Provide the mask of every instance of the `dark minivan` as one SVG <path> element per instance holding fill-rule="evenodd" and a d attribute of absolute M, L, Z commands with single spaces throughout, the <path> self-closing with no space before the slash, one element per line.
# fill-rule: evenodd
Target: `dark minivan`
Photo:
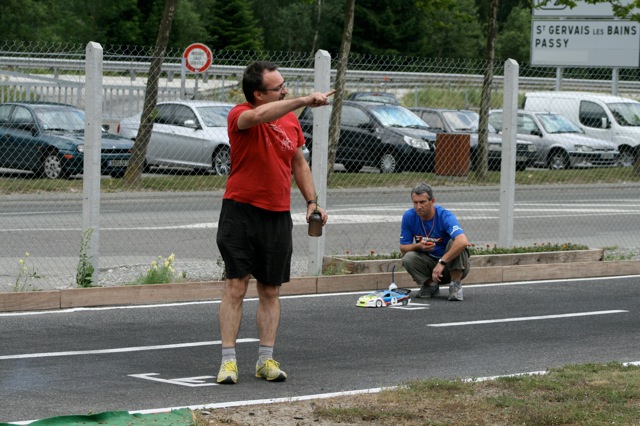
<path fill-rule="evenodd" d="M 342 164 L 348 172 L 357 172 L 364 166 L 376 167 L 383 173 L 392 173 L 406 170 L 417 171 L 433 171 L 435 158 L 434 151 L 436 135 L 425 122 L 409 110 L 398 105 L 364 102 L 343 101 L 340 128 L 340 135 L 335 162 Z M 300 114 L 299 118 L 305 137 L 307 146 L 312 150 L 313 116 L 313 108 L 306 107 Z"/>

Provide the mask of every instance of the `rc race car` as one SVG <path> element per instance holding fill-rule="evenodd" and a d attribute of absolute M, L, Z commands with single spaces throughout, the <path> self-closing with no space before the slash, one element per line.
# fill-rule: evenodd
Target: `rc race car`
<path fill-rule="evenodd" d="M 377 290 L 362 296 L 358 300 L 356 306 L 361 307 L 384 307 L 397 304 L 406 305 L 411 301 L 410 297 L 411 289 L 399 288 L 392 282 L 388 290 Z"/>

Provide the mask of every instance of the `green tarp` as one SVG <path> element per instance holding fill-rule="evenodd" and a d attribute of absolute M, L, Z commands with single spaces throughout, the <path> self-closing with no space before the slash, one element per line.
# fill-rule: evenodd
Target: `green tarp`
<path fill-rule="evenodd" d="M 131 414 L 126 411 L 115 411 L 89 415 L 71 415 L 55 417 L 35 421 L 29 424 L 31 426 L 64 426 L 87 425 L 130 426 L 160 425 L 183 426 L 189 426 L 194 424 L 191 410 L 187 409 L 180 409 L 165 413 L 147 414 Z M 13 426 L 16 424 L 8 423 L 0 423 L 0 426 Z"/>

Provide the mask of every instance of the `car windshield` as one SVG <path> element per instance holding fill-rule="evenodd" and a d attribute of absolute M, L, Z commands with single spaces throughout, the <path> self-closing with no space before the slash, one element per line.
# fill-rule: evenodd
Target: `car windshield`
<path fill-rule="evenodd" d="M 545 113 L 541 113 L 536 115 L 547 133 L 553 134 L 564 133 L 582 133 L 582 131 L 572 122 L 567 118 L 561 115 Z"/>
<path fill-rule="evenodd" d="M 625 103 L 612 103 L 608 104 L 609 107 L 616 121 L 622 126 L 640 126 L 640 103 L 635 103 L 627 102 Z"/>
<path fill-rule="evenodd" d="M 371 108 L 372 114 L 386 127 L 414 128 L 421 129 L 428 129 L 429 125 L 426 123 L 414 113 L 407 109 L 399 106 L 385 105 L 375 107 Z"/>
<path fill-rule="evenodd" d="M 479 114 L 472 111 L 444 111 L 442 114 L 443 118 L 447 123 L 453 132 L 471 132 L 475 133 L 478 132 L 479 126 Z M 488 127 L 489 132 L 495 133 L 498 131 L 489 124 Z"/>
<path fill-rule="evenodd" d="M 34 110 L 35 114 L 43 129 L 47 131 L 73 131 L 75 132 L 84 130 L 84 112 L 78 109 L 65 107 L 59 108 L 47 107 L 45 108 L 37 108 Z"/>
<path fill-rule="evenodd" d="M 354 94 L 352 97 L 353 100 L 362 101 L 375 102 L 395 104 L 398 104 L 398 100 L 394 95 L 382 93 L 362 93 L 360 94 Z"/>
<path fill-rule="evenodd" d="M 197 110 L 203 120 L 205 126 L 210 127 L 227 127 L 227 117 L 229 113 L 233 106 L 229 105 L 221 105 L 217 106 L 208 106 L 198 107 Z"/>

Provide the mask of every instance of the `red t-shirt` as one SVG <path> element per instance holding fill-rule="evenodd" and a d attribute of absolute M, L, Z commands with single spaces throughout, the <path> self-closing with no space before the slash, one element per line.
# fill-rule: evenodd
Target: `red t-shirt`
<path fill-rule="evenodd" d="M 231 171 L 227 181 L 224 198 L 250 204 L 263 209 L 274 211 L 290 211 L 290 199 L 292 168 L 292 160 L 297 149 L 305 143 L 299 122 L 295 114 L 291 112 L 273 122 L 260 124 L 244 130 L 238 130 L 237 121 L 241 113 L 253 107 L 248 103 L 243 103 L 234 107 L 228 115 L 228 132 L 231 150 Z"/>

